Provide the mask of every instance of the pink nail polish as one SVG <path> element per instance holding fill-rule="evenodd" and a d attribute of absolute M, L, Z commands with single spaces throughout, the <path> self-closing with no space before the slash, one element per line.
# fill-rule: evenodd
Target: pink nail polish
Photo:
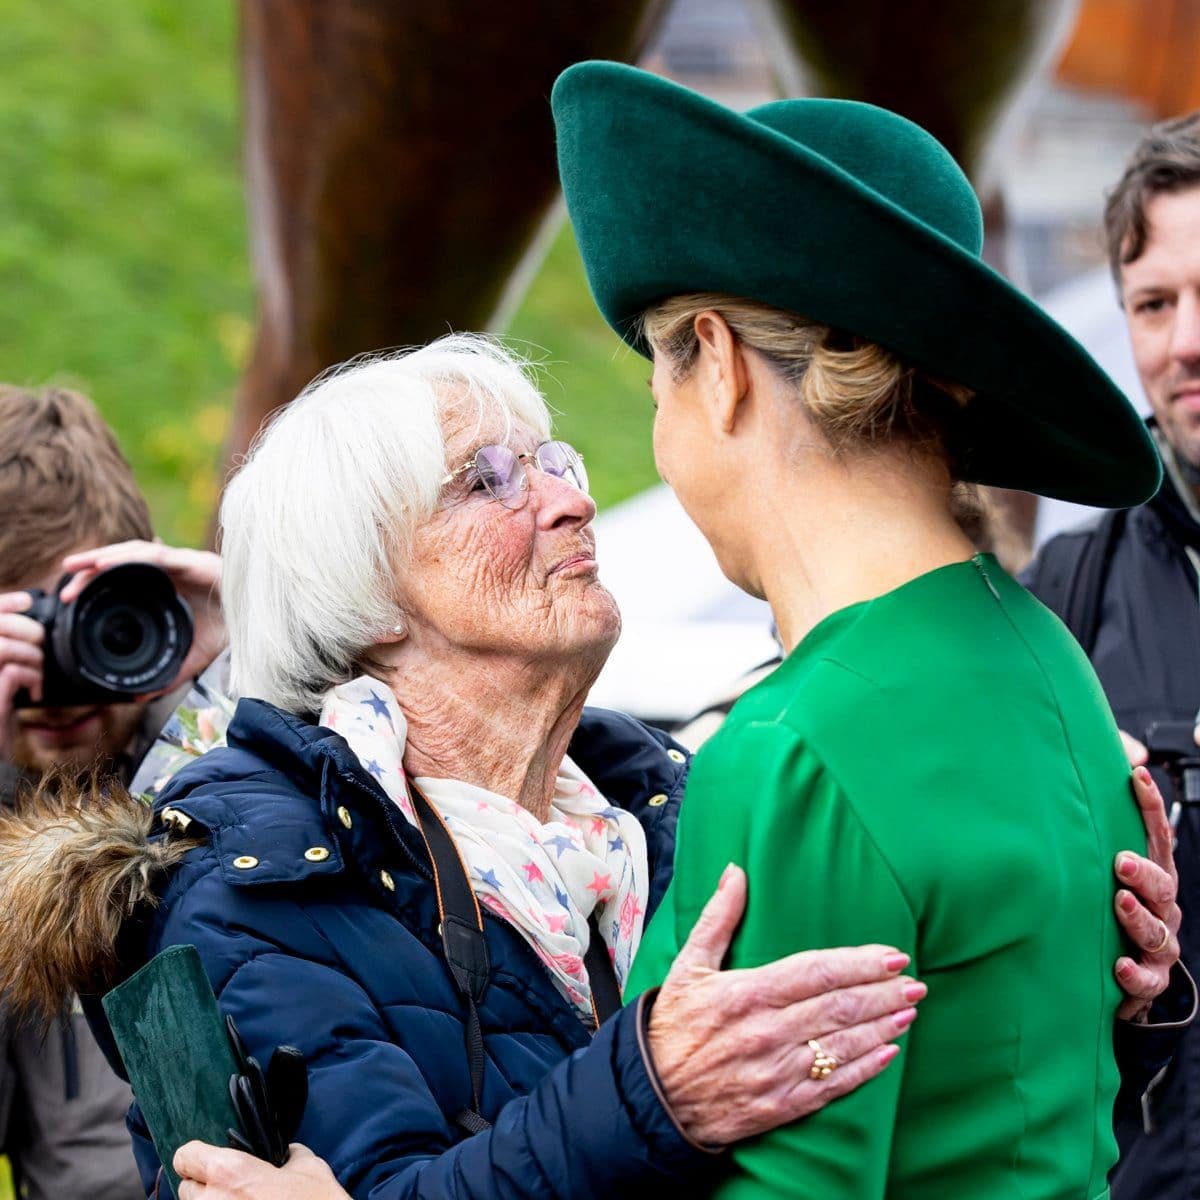
<path fill-rule="evenodd" d="M 907 1028 L 916 1019 L 917 1011 L 915 1008 L 908 1008 L 896 1013 L 893 1018 L 897 1030 L 902 1030 Z"/>
<path fill-rule="evenodd" d="M 1119 872 L 1122 876 L 1131 877 L 1136 873 L 1136 864 L 1132 858 L 1123 858 L 1119 865 Z"/>
<path fill-rule="evenodd" d="M 881 1066 L 885 1066 L 893 1060 L 900 1051 L 900 1047 L 894 1044 L 890 1044 L 883 1047 L 877 1052 L 878 1060 Z"/>
<path fill-rule="evenodd" d="M 1129 894 L 1124 894 L 1120 900 L 1120 905 L 1123 912 L 1130 914 L 1134 912 L 1137 906 L 1137 902 L 1133 896 Z"/>
<path fill-rule="evenodd" d="M 910 958 L 907 954 L 901 953 L 894 953 L 884 957 L 884 966 L 885 970 L 891 973 L 895 973 L 904 969 L 908 965 Z"/>
<path fill-rule="evenodd" d="M 910 1002 L 914 1002 L 924 998 L 928 991 L 927 985 L 919 981 L 914 980 L 907 984 L 903 990 L 904 999 Z"/>

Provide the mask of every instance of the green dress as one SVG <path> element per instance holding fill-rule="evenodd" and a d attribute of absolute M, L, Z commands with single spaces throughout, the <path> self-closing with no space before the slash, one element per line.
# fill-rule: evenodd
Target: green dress
<path fill-rule="evenodd" d="M 755 967 L 801 949 L 879 942 L 906 950 L 929 992 L 897 1058 L 879 1077 L 806 1119 L 739 1146 L 726 1157 L 715 1190 L 720 1197 L 891 1198 L 974 1200 L 1104 1197 L 1116 1151 L 1111 1112 L 1118 1084 L 1111 1039 L 1119 995 L 1112 968 L 1123 946 L 1113 911 L 1113 858 L 1123 848 L 1143 849 L 1145 840 L 1113 718 L 1087 660 L 1060 622 L 987 556 L 927 573 L 881 597 L 838 611 L 819 624 L 769 678 L 746 694 L 694 762 L 680 821 L 674 881 L 644 938 L 626 995 L 661 982 L 728 861 L 742 865 L 749 874 L 749 908 L 731 949 L 731 967 Z"/>

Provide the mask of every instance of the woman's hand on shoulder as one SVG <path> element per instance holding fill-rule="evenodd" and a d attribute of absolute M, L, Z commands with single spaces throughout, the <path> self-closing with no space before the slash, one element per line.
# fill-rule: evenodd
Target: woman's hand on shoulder
<path fill-rule="evenodd" d="M 291 1144 L 289 1161 L 281 1169 L 240 1151 L 193 1141 L 182 1146 L 175 1154 L 173 1164 L 182 1181 L 178 1200 L 350 1200 L 348 1193 L 340 1186 L 326 1162 L 303 1145 Z"/>
<path fill-rule="evenodd" d="M 721 970 L 721 964 L 745 909 L 747 881 L 743 870 L 730 865 L 671 968 L 650 1012 L 649 1052 L 675 1118 L 691 1139 L 713 1149 L 771 1130 L 813 1112 L 879 1074 L 899 1051 L 894 1042 L 912 1023 L 925 985 L 899 974 L 909 962 L 908 955 L 881 945 L 802 952 L 755 969 Z M 813 1078 L 816 1054 L 809 1044 L 813 1040 L 838 1063 L 825 1078 Z"/>
<path fill-rule="evenodd" d="M 1181 956 L 1178 935 L 1182 914 L 1177 902 L 1178 880 L 1173 853 L 1173 834 L 1168 821 L 1162 796 L 1149 771 L 1142 765 L 1133 770 L 1132 787 L 1147 833 L 1148 858 L 1126 850 L 1117 855 L 1114 868 L 1120 886 L 1114 900 L 1117 919 L 1139 954 L 1121 956 L 1115 966 L 1116 979 L 1126 995 L 1117 1015 L 1126 1020 L 1145 1019 L 1155 998 L 1167 989 L 1172 968 Z"/>

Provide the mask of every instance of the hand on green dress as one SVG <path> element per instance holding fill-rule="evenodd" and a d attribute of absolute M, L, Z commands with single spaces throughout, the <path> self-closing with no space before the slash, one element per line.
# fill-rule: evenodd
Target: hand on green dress
<path fill-rule="evenodd" d="M 755 969 L 720 969 L 746 906 L 746 873 L 730 864 L 666 976 L 649 1018 L 649 1049 L 671 1111 L 685 1133 L 696 1143 L 714 1148 L 760 1134 L 810 1114 L 879 1074 L 899 1051 L 894 1042 L 916 1019 L 915 1005 L 926 993 L 925 985 L 900 973 L 910 958 L 892 947 L 879 945 L 801 952 Z M 809 1040 L 819 1038 L 819 1048 L 838 1064 L 823 1078 L 813 1078 L 815 1055 Z"/>

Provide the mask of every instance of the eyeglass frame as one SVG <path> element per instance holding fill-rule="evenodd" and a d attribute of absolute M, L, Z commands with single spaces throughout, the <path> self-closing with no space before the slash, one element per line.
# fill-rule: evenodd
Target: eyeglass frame
<path fill-rule="evenodd" d="M 590 495 L 590 486 L 583 454 L 571 444 L 560 439 L 547 439 L 537 444 L 532 451 L 519 453 L 501 443 L 491 443 L 478 447 L 469 460 L 445 476 L 440 482 L 440 487 L 444 488 L 473 469 L 477 469 L 479 455 L 488 450 L 505 450 L 510 452 L 521 467 L 521 485 L 513 498 L 524 497 L 518 505 L 511 505 L 495 494 L 481 473 L 480 478 L 490 498 L 510 511 L 522 508 L 527 501 L 529 489 L 529 477 L 527 463 L 530 459 L 538 470 L 567 482 L 585 495 Z M 542 467 L 539 456 L 541 451 L 552 444 L 564 447 L 583 469 L 584 486 L 579 487 L 575 482 Z"/>

